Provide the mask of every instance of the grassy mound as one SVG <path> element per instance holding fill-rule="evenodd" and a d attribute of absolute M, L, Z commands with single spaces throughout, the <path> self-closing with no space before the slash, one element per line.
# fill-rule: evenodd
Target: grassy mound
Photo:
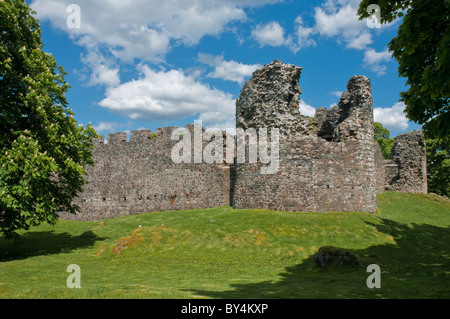
<path fill-rule="evenodd" d="M 186 211 L 147 213 L 94 222 L 59 221 L 55 227 L 43 225 L 26 232 L 18 242 L 0 239 L 0 298 L 450 298 L 450 201 L 431 195 L 417 195 L 387 192 L 378 196 L 379 210 L 377 214 L 357 213 L 298 213 L 261 210 L 237 210 L 227 207 Z M 358 267 L 320 267 L 315 264 L 313 256 L 322 246 L 332 246 L 350 251 L 358 259 Z M 369 275 L 366 271 L 368 264 L 378 264 L 381 270 L 381 289 L 369 289 L 365 282 Z M 66 270 L 69 264 L 78 264 L 81 270 L 81 289 L 67 289 L 66 280 L 70 274 Z"/>

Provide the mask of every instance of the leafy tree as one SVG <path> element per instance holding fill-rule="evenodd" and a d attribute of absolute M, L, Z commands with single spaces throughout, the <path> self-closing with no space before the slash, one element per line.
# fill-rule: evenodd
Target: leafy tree
<path fill-rule="evenodd" d="M 371 14 L 366 10 L 370 4 L 376 4 L 380 6 L 381 23 L 388 23 L 399 17 L 403 17 L 403 21 L 399 27 L 397 35 L 389 42 L 389 49 L 399 64 L 398 72 L 401 77 L 405 77 L 408 90 L 400 94 L 400 100 L 406 104 L 405 112 L 408 118 L 422 125 L 424 130 L 430 138 L 444 138 L 450 135 L 450 108 L 449 104 L 450 92 L 449 82 L 450 78 L 450 0 L 362 0 L 358 12 L 360 19 L 367 18 Z"/>
<path fill-rule="evenodd" d="M 383 127 L 381 123 L 377 122 L 374 122 L 374 139 L 380 146 L 382 153 L 383 159 L 389 159 L 391 156 L 391 150 L 394 144 L 394 139 L 389 137 L 390 135 L 390 131 L 386 128 Z"/>
<path fill-rule="evenodd" d="M 57 211 L 64 211 L 74 213 L 80 208 L 72 203 L 74 198 L 81 190 L 84 183 L 85 165 L 92 164 L 92 139 L 97 134 L 90 124 L 85 128 L 77 124 L 72 111 L 68 106 L 65 93 L 70 87 L 64 80 L 66 73 L 50 54 L 43 51 L 40 26 L 31 9 L 24 0 L 1 0 L 0 5 L 0 168 L 0 230 L 9 239 L 17 235 L 16 231 L 38 225 L 44 222 L 54 224 L 58 218 Z"/>
<path fill-rule="evenodd" d="M 450 196 L 450 138 L 445 139 L 426 139 L 427 151 L 427 176 L 429 192 L 433 192 L 440 195 Z"/>
<path fill-rule="evenodd" d="M 382 124 L 378 122 L 374 122 L 374 131 L 375 141 L 376 141 L 381 138 L 389 138 L 390 134 L 390 131 L 386 128 L 384 128 Z"/>
<path fill-rule="evenodd" d="M 392 148 L 394 145 L 394 140 L 393 138 L 389 138 L 385 139 L 386 138 L 381 138 L 377 140 L 377 141 L 380 146 L 382 153 L 383 160 L 384 159 L 390 159 L 391 157 L 391 152 Z"/>

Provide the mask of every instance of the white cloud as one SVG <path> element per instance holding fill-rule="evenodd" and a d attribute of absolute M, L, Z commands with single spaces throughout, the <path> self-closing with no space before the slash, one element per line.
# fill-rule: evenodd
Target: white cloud
<path fill-rule="evenodd" d="M 278 22 L 274 21 L 264 24 L 257 25 L 252 31 L 251 36 L 255 40 L 262 46 L 271 46 L 275 47 L 280 46 L 285 46 L 292 50 L 295 53 L 303 48 L 316 45 L 316 43 L 312 36 L 318 32 L 313 28 L 304 26 L 303 20 L 301 16 L 298 16 L 295 21 L 295 30 L 294 34 L 285 35 L 285 30 Z"/>
<path fill-rule="evenodd" d="M 286 44 L 286 40 L 284 36 L 285 31 L 281 25 L 278 22 L 275 21 L 262 25 L 263 24 L 257 25 L 251 34 L 254 39 L 262 46 L 281 46 Z"/>
<path fill-rule="evenodd" d="M 325 0 L 327 1 L 323 4 L 323 8 L 324 8 L 329 12 L 337 12 L 341 6 L 350 5 L 353 7 L 358 7 L 361 0 Z"/>
<path fill-rule="evenodd" d="M 329 37 L 337 37 L 339 41 L 345 42 L 347 47 L 362 50 L 372 43 L 371 35 L 369 29 L 364 21 L 358 20 L 357 12 L 358 6 L 351 2 L 344 4 L 344 1 L 340 1 L 336 2 L 328 1 L 327 5 L 322 8 L 320 7 L 315 8 L 315 19 L 316 23 L 315 28 L 319 34 Z M 338 2 L 340 6 L 335 6 Z"/>
<path fill-rule="evenodd" d="M 339 98 L 342 96 L 343 92 L 344 91 L 332 91 L 330 94 Z"/>
<path fill-rule="evenodd" d="M 295 52 L 305 47 L 315 46 L 316 42 L 314 36 L 318 35 L 330 38 L 336 37 L 338 42 L 344 42 L 347 48 L 362 50 L 367 48 L 372 42 L 372 36 L 365 22 L 358 20 L 357 11 L 359 6 L 359 2 L 354 0 L 328 0 L 321 6 L 315 7 L 314 22 L 316 23 L 311 27 L 305 26 L 302 16 L 298 16 L 295 21 L 295 32 L 293 35 L 281 36 L 279 31 L 277 45 L 286 45 Z"/>
<path fill-rule="evenodd" d="M 371 34 L 367 32 L 363 32 L 358 35 L 354 37 L 350 37 L 347 41 L 347 46 L 348 48 L 352 48 L 358 50 L 363 50 L 367 48 L 373 41 L 372 40 Z"/>
<path fill-rule="evenodd" d="M 387 50 L 381 52 L 377 52 L 373 49 L 369 49 L 365 51 L 365 56 L 363 60 L 364 64 L 372 71 L 378 74 L 378 75 L 382 75 L 385 74 L 386 68 L 386 66 L 382 63 L 392 61 L 392 56 L 388 49 L 385 49 Z"/>
<path fill-rule="evenodd" d="M 108 131 L 112 131 L 116 129 L 120 126 L 120 124 L 116 122 L 101 122 L 97 124 L 99 125 L 94 125 L 94 129 L 98 132 Z"/>
<path fill-rule="evenodd" d="M 328 38 L 334 38 L 339 43 L 343 43 L 348 49 L 363 50 L 365 55 L 364 60 L 364 66 L 378 75 L 384 75 L 386 68 L 385 63 L 390 61 L 390 56 L 385 52 L 376 52 L 370 47 L 373 42 L 371 29 L 367 26 L 366 20 L 359 20 L 357 13 L 360 4 L 360 0 L 327 0 L 320 6 L 315 7 L 314 12 L 314 24 L 310 27 L 306 26 L 301 15 L 296 18 L 295 23 L 295 31 L 291 34 L 287 34 L 281 25 L 275 21 L 265 24 L 256 26 L 252 33 L 252 38 L 259 42 L 260 46 L 286 46 L 295 53 L 303 48 L 317 45 L 316 38 L 320 36 Z"/>
<path fill-rule="evenodd" d="M 295 33 L 294 37 L 288 36 L 288 44 L 291 40 L 290 48 L 295 52 L 303 48 L 316 45 L 315 41 L 312 37 L 316 32 L 315 28 L 309 27 L 305 27 L 302 17 L 298 16 L 295 21 Z"/>
<path fill-rule="evenodd" d="M 346 47 L 350 49 L 364 50 L 364 66 L 378 75 L 384 75 L 387 68 L 385 63 L 391 61 L 391 55 L 387 50 L 382 52 L 377 52 L 369 46 L 373 43 L 371 31 L 365 20 L 359 20 L 357 13 L 360 1 L 358 0 L 327 0 L 327 2 L 320 7 L 315 7 L 315 19 L 316 23 L 314 29 L 321 35 L 328 37 L 336 37 L 337 41 L 345 43 Z"/>
<path fill-rule="evenodd" d="M 315 116 L 316 109 L 310 105 L 306 104 L 303 100 L 300 100 L 299 105 L 299 109 L 301 114 L 306 116 L 313 117 Z"/>
<path fill-rule="evenodd" d="M 134 80 L 121 84 L 116 87 L 111 87 L 106 90 L 106 98 L 101 101 L 99 105 L 119 114 L 125 115 L 134 120 L 147 121 L 159 120 L 164 121 L 171 121 L 199 114 L 200 118 L 208 124 L 215 124 L 220 126 L 224 123 L 234 119 L 235 101 L 230 94 L 214 89 L 197 81 L 193 75 L 187 76 L 182 72 L 177 70 L 163 71 L 155 71 L 143 64 L 141 71 L 143 75 L 140 79 Z"/>
<path fill-rule="evenodd" d="M 138 58 L 148 61 L 160 60 L 171 48 L 173 41 L 189 45 L 196 45 L 204 35 L 219 35 L 231 21 L 242 21 L 247 18 L 243 8 L 257 6 L 280 1 L 276 0 L 257 1 L 253 0 L 246 1 L 234 0 L 221 1 L 201 0 L 196 1 L 174 0 L 157 1 L 135 0 L 121 1 L 99 0 L 78 0 L 81 16 L 81 28 L 69 28 L 66 23 L 69 15 L 65 10 L 74 0 L 33 0 L 31 6 L 38 14 L 39 20 L 49 20 L 53 26 L 66 32 L 81 45 L 89 49 L 105 45 L 118 58 L 128 61 Z"/>
<path fill-rule="evenodd" d="M 100 85 L 111 86 L 117 86 L 120 82 L 119 68 L 114 66 L 114 61 L 108 59 L 97 50 L 94 51 L 91 51 L 86 54 L 81 56 L 81 60 L 88 68 L 84 67 L 81 71 L 77 71 L 77 72 L 86 84 L 90 86 Z M 89 72 L 91 73 L 89 75 L 85 74 Z M 86 82 L 86 77 L 88 79 Z"/>
<path fill-rule="evenodd" d="M 94 68 L 92 76 L 90 83 L 93 85 L 97 85 L 115 86 L 119 84 L 120 82 L 119 73 L 119 69 L 117 68 L 113 69 L 109 69 L 107 66 L 103 65 L 98 65 L 94 67 Z"/>
<path fill-rule="evenodd" d="M 93 85 L 117 86 L 120 82 L 120 70 L 118 66 L 122 62 L 131 63 L 144 61 L 154 63 L 164 62 L 165 56 L 174 46 L 183 45 L 190 46 L 195 45 L 206 35 L 220 35 L 232 22 L 243 21 L 247 19 L 244 9 L 248 7 L 254 7 L 277 2 L 281 0 L 199 0 L 195 1 L 175 0 L 156 1 L 136 0 L 119 1 L 103 0 L 78 0 L 77 4 L 80 9 L 81 27 L 70 27 L 67 22 L 72 12 L 65 11 L 74 0 L 33 0 L 30 5 L 37 13 L 37 18 L 42 21 L 49 21 L 53 27 L 67 33 L 74 42 L 86 49 L 86 56 L 81 60 L 88 67 L 77 71 L 80 77 L 87 79 L 86 84 Z M 93 62 L 96 58 L 100 63 Z"/>
<path fill-rule="evenodd" d="M 223 114 L 220 112 L 204 112 L 199 115 L 198 120 L 202 121 L 202 126 L 206 129 L 218 128 L 222 130 L 226 130 L 232 132 L 234 132 L 236 127 L 234 115 L 230 116 L 226 119 L 223 118 Z"/>
<path fill-rule="evenodd" d="M 408 127 L 408 120 L 405 115 L 403 111 L 406 105 L 402 102 L 397 102 L 390 108 L 379 108 L 381 107 L 374 108 L 374 121 L 379 122 L 385 127 L 390 130 L 406 130 Z"/>
<path fill-rule="evenodd" d="M 208 65 L 214 67 L 214 72 L 209 73 L 208 76 L 214 78 L 220 78 L 222 79 L 236 82 L 240 84 L 243 84 L 246 78 L 252 75 L 255 70 L 261 67 L 261 65 L 257 64 L 248 65 L 231 60 L 232 61 L 225 61 L 223 56 L 214 56 L 207 54 L 199 53 L 198 58 L 199 61 Z"/>

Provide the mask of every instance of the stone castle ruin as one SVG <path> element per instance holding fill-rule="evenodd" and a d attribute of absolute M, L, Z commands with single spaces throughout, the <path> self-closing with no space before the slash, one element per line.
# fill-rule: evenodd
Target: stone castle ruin
<path fill-rule="evenodd" d="M 278 129 L 279 134 L 277 171 L 272 174 L 261 174 L 261 168 L 267 164 L 261 162 L 237 161 L 234 152 L 234 162 L 209 163 L 192 161 L 184 163 L 174 163 L 170 154 L 178 141 L 170 138 L 176 127 L 157 128 L 156 139 L 150 130 L 132 131 L 128 142 L 126 133 L 109 134 L 105 144 L 104 135 L 94 141 L 93 157 L 95 165 L 87 169 L 87 183 L 76 202 L 82 210 L 76 215 L 61 213 L 62 219 L 95 220 L 155 211 L 198 209 L 229 205 L 235 208 L 251 208 L 290 211 L 328 212 L 335 211 L 359 211 L 372 213 L 377 211 L 376 195 L 386 190 L 420 193 L 427 193 L 425 141 L 421 130 L 396 136 L 391 160 L 383 161 L 378 144 L 374 142 L 372 97 L 370 80 L 363 76 L 354 76 L 347 82 L 347 89 L 342 95 L 338 104 L 330 109 L 318 108 L 314 118 L 301 115 L 299 109 L 300 87 L 298 83 L 302 68 L 276 60 L 254 72 L 252 79 L 245 84 L 236 103 L 236 129 Z M 185 125 L 186 135 L 193 139 L 197 124 Z M 210 140 L 203 140 L 203 146 L 207 146 Z M 228 134 L 223 132 L 224 145 Z"/>

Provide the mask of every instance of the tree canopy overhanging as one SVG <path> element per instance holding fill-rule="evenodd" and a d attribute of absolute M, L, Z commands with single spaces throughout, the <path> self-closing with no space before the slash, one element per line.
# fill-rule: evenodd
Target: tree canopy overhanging
<path fill-rule="evenodd" d="M 398 28 L 397 36 L 392 39 L 388 45 L 390 51 L 399 64 L 398 71 L 400 76 L 406 78 L 407 90 L 400 93 L 400 100 L 406 104 L 405 112 L 409 119 L 423 126 L 425 133 L 431 138 L 445 138 L 450 136 L 450 88 L 448 84 L 450 77 L 450 0 L 362 0 L 358 12 L 360 19 L 368 18 L 372 13 L 367 11 L 369 5 L 374 4 L 380 6 L 381 23 L 389 23 L 398 18 L 404 18 Z"/>
<path fill-rule="evenodd" d="M 5 0 L 0 2 L 0 182 L 0 231 L 8 238 L 14 237 L 19 229 L 27 229 L 45 222 L 53 224 L 57 221 L 59 211 L 74 213 L 79 209 L 72 201 L 81 190 L 84 183 L 85 165 L 92 164 L 92 138 L 98 136 L 90 124 L 85 127 L 77 123 L 65 97 L 65 93 L 70 88 L 64 79 L 66 72 L 49 53 L 44 52 L 39 22 L 33 15 L 35 14 L 24 0 Z"/>
<path fill-rule="evenodd" d="M 390 159 L 391 155 L 391 150 L 394 144 L 394 139 L 390 137 L 390 131 L 386 128 L 384 128 L 382 124 L 378 122 L 374 122 L 374 139 L 380 146 L 382 154 L 383 159 Z"/>

